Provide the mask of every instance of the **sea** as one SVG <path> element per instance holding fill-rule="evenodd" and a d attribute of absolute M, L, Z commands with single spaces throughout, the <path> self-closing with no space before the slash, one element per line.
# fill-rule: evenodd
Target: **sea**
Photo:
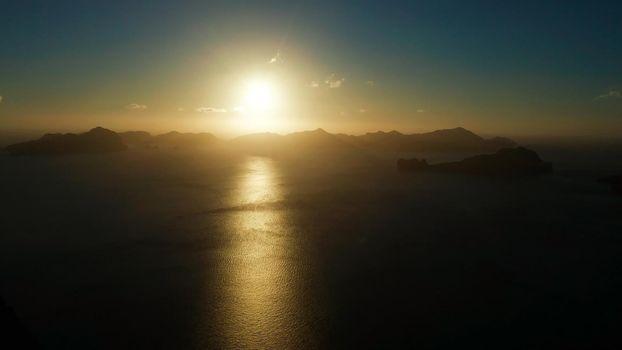
<path fill-rule="evenodd" d="M 453 174 L 399 173 L 393 159 L 368 161 L 337 159 L 322 155 L 280 159 L 209 150 L 131 150 L 121 153 L 38 157 L 0 155 L 0 295 L 43 349 L 239 349 L 416 348 L 420 349 L 493 348 L 497 349 L 618 348 L 622 343 L 618 336 L 622 313 L 622 198 L 596 179 L 622 171 L 621 153 L 599 149 L 583 152 L 552 147 L 539 153 L 556 169 L 552 174 L 525 178 L 499 178 Z"/>

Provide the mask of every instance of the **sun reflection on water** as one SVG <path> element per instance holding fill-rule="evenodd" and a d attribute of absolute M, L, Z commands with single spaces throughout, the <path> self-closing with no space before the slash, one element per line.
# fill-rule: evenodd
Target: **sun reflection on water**
<path fill-rule="evenodd" d="M 277 183 L 278 177 L 277 171 L 272 160 L 263 158 L 249 158 L 237 182 L 235 200 L 240 205 L 244 205 L 247 209 L 230 213 L 228 227 L 232 237 L 230 249 L 226 252 L 227 257 L 226 270 L 223 277 L 227 286 L 225 300 L 226 304 L 223 309 L 226 327 L 227 346 L 233 348 L 265 348 L 280 347 L 290 342 L 296 335 L 294 283 L 295 279 L 294 268 L 291 259 L 295 258 L 295 251 L 286 216 L 282 210 L 261 204 L 277 202 L 283 198 Z"/>

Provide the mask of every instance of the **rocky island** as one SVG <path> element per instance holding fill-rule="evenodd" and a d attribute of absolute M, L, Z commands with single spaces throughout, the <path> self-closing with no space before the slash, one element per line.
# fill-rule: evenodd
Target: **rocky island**
<path fill-rule="evenodd" d="M 506 148 L 500 150 L 493 154 L 478 155 L 466 158 L 463 161 L 442 163 L 430 165 L 425 159 L 420 160 L 415 158 L 410 160 L 400 159 L 397 162 L 397 167 L 399 171 L 428 171 L 452 173 L 459 173 L 485 175 L 505 176 L 522 175 L 534 175 L 552 172 L 552 167 L 551 163 L 542 161 L 536 152 L 522 147 Z"/>

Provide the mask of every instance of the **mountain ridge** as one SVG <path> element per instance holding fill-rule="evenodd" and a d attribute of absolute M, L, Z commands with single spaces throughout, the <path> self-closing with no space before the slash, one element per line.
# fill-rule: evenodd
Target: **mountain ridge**
<path fill-rule="evenodd" d="M 127 145 L 123 141 L 119 134 L 111 130 L 100 127 L 95 127 L 87 132 L 79 134 L 68 133 L 64 134 L 44 134 L 40 139 L 13 144 L 5 147 L 6 151 L 14 155 L 52 155 L 82 153 L 101 153 L 123 151 L 127 149 Z"/>
<path fill-rule="evenodd" d="M 46 154 L 89 153 L 121 151 L 129 147 L 166 148 L 193 148 L 218 145 L 224 145 L 254 154 L 271 155 L 284 152 L 328 151 L 341 152 L 367 151 L 372 152 L 493 152 L 503 148 L 516 146 L 515 142 L 507 138 L 499 137 L 486 139 L 464 128 L 441 129 L 426 133 L 404 134 L 394 130 L 387 132 L 382 131 L 370 132 L 362 135 L 332 134 L 321 128 L 282 134 L 268 132 L 247 134 L 229 140 L 221 139 L 210 133 L 183 133 L 175 131 L 154 135 L 144 131 L 115 132 L 101 127 L 96 127 L 83 134 L 46 134 L 39 139 L 10 145 L 4 149 L 12 154 Z"/>

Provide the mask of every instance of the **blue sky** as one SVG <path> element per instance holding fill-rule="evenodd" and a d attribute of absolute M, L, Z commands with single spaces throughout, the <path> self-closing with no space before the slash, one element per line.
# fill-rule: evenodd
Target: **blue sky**
<path fill-rule="evenodd" d="M 201 130 L 235 135 L 235 113 L 197 113 L 202 106 L 232 111 L 240 99 L 238 91 L 246 76 L 272 75 L 284 92 L 280 122 L 257 126 L 277 131 L 321 127 L 331 130 L 358 132 L 381 129 L 414 131 L 461 125 L 484 133 L 562 135 L 597 135 L 622 132 L 622 4 L 618 1 L 526 1 L 509 3 L 494 1 L 304 1 L 107 1 L 10 1 L 2 5 L 0 25 L 3 41 L 0 56 L 0 124 L 6 128 L 85 128 L 95 124 L 121 128 Z M 265 64 L 279 52 L 278 68 Z M 329 80 L 344 82 L 337 88 L 330 88 Z M 320 88 L 309 88 L 316 81 Z"/>

